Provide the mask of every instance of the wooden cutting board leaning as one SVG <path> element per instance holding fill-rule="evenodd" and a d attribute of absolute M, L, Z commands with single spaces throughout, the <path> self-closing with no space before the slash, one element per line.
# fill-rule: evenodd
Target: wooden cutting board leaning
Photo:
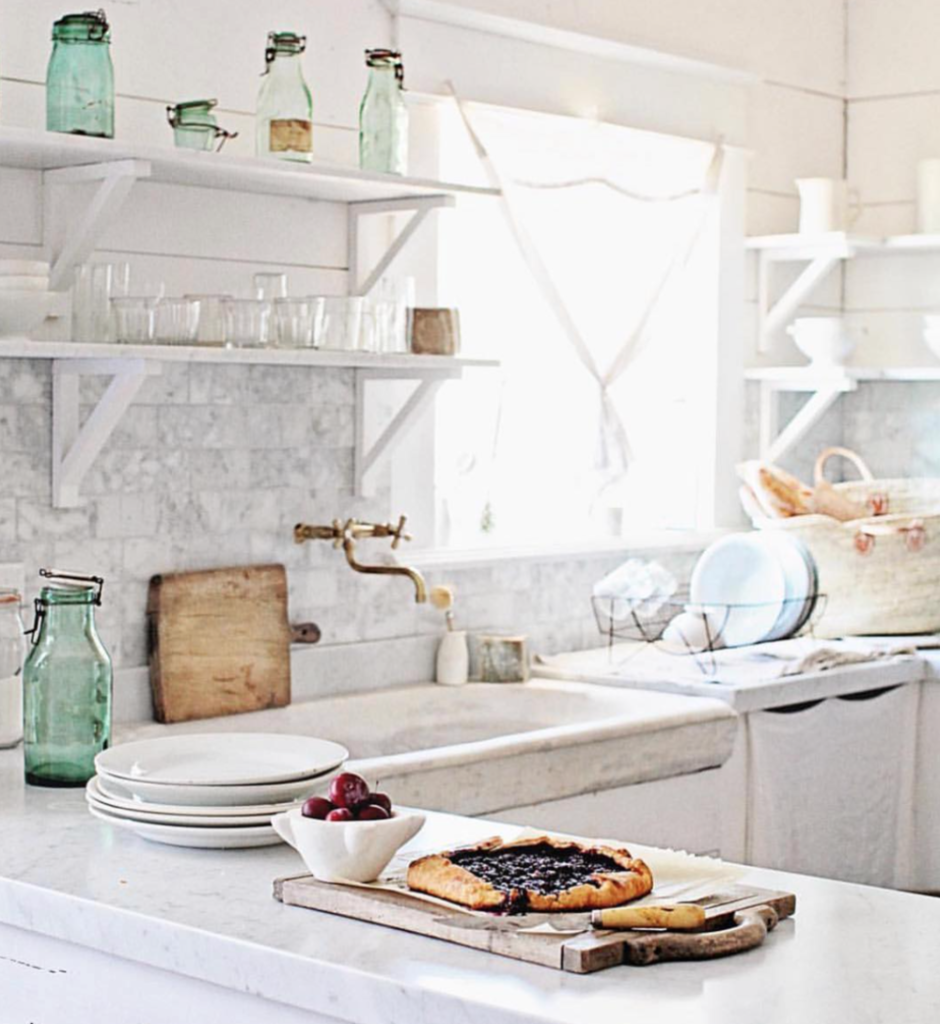
<path fill-rule="evenodd" d="M 320 633 L 312 623 L 291 627 L 288 620 L 286 571 L 283 565 L 259 565 L 203 571 L 159 575 L 151 578 L 148 599 L 151 683 L 156 720 L 169 723 L 288 705 L 291 696 L 290 642 L 317 642 Z"/>
<path fill-rule="evenodd" d="M 440 939 L 504 956 L 573 973 L 584 974 L 623 964 L 640 966 L 672 960 L 708 959 L 740 953 L 760 945 L 778 921 L 795 913 L 795 895 L 733 884 L 694 904 L 703 908 L 706 920 L 700 931 L 646 930 L 605 931 L 588 928 L 579 933 L 528 932 L 505 926 L 512 918 L 492 918 L 493 927 L 466 925 L 481 920 L 457 910 L 442 912 L 441 905 L 390 890 L 322 883 L 308 875 L 276 880 L 273 895 L 286 904 L 335 914 Z"/>

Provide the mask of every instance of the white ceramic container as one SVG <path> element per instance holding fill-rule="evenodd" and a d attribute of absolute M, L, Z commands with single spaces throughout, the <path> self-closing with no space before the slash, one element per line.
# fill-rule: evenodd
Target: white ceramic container
<path fill-rule="evenodd" d="M 786 330 L 793 339 L 797 347 L 810 361 L 816 367 L 835 367 L 844 365 L 855 349 L 856 343 L 841 317 L 805 317 L 796 319 Z"/>
<path fill-rule="evenodd" d="M 399 848 L 415 836 L 424 824 L 425 816 L 419 812 L 395 811 L 388 820 L 335 822 L 304 817 L 298 808 L 274 817 L 270 823 L 280 837 L 300 853 L 308 869 L 318 880 L 326 882 L 368 882 L 377 879 Z"/>

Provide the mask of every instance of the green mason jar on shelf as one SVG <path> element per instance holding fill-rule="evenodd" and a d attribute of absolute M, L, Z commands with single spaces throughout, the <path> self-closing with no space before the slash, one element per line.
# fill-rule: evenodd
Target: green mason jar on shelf
<path fill-rule="evenodd" d="M 405 175 L 407 169 L 408 125 L 408 111 L 402 95 L 403 83 L 403 65 L 399 51 L 384 49 L 367 49 L 365 53 L 369 76 L 366 89 L 361 102 L 359 120 L 360 167 L 365 170 Z"/>
<path fill-rule="evenodd" d="M 98 11 L 65 15 L 53 24 L 53 48 L 47 70 L 46 91 L 47 118 L 46 127 L 50 131 L 108 138 L 114 137 L 114 80 L 110 49 L 110 27 L 103 9 Z"/>
<path fill-rule="evenodd" d="M 26 781 L 33 785 L 60 787 L 84 785 L 95 773 L 94 757 L 109 746 L 111 733 L 112 661 L 98 634 L 95 621 L 95 607 L 100 605 L 103 582 L 100 577 L 86 577 L 40 570 L 48 581 L 36 602 L 36 619 L 32 634 L 32 643 L 23 668 L 24 744 Z"/>

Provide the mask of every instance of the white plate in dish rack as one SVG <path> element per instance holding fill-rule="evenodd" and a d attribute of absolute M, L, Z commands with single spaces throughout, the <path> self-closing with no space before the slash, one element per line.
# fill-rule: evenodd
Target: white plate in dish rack
<path fill-rule="evenodd" d="M 228 818 L 234 815 L 249 817 L 269 817 L 300 805 L 300 801 L 296 800 L 250 805 L 206 805 L 154 803 L 121 796 L 104 788 L 109 782 L 95 775 L 86 785 L 86 798 L 116 810 L 133 811 L 145 811 L 149 813 L 163 815 L 196 815 L 206 818 Z M 320 788 L 318 779 L 310 780 L 305 795 L 312 794 L 314 790 Z M 115 781 L 110 780 L 110 788 L 114 789 Z"/>
<path fill-rule="evenodd" d="M 312 777 L 337 767 L 349 757 L 347 749 L 331 741 L 302 736 L 258 733 L 212 733 L 168 736 L 119 744 L 98 754 L 95 761 L 97 773 L 123 779 L 172 786 L 236 786 L 274 784 Z"/>
<path fill-rule="evenodd" d="M 209 849 L 238 849 L 277 845 L 283 841 L 270 825 L 227 827 L 205 827 L 153 824 L 116 817 L 89 804 L 89 811 L 95 817 L 116 827 L 130 831 L 149 841 L 182 847 Z"/>
<path fill-rule="evenodd" d="M 289 803 L 324 791 L 332 772 L 328 771 L 319 775 L 283 783 L 243 786 L 174 786 L 117 778 L 106 775 L 98 775 L 98 784 L 104 796 L 142 803 L 177 807 L 227 807 L 234 808 L 255 807 L 262 804 Z"/>
<path fill-rule="evenodd" d="M 703 606 L 714 605 L 726 614 L 720 640 L 729 647 L 758 643 L 770 637 L 784 609 L 787 590 L 785 574 L 774 544 L 766 543 L 760 534 L 734 534 L 715 542 L 702 554 L 693 571 L 690 587 L 690 596 L 693 604 Z"/>

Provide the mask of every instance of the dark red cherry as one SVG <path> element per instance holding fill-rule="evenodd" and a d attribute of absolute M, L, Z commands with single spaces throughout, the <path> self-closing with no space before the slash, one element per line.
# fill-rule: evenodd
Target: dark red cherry
<path fill-rule="evenodd" d="M 338 775 L 332 780 L 329 790 L 329 798 L 337 808 L 354 808 L 369 802 L 370 792 L 368 785 L 361 776 L 349 772 L 345 772 Z"/>
<path fill-rule="evenodd" d="M 357 817 L 359 821 L 374 820 L 384 820 L 390 817 L 389 813 L 384 807 L 370 803 L 360 808 L 357 813 Z"/>
<path fill-rule="evenodd" d="M 354 820 L 353 812 L 347 808 L 342 807 L 332 809 L 326 816 L 326 821 L 335 822 L 345 822 Z"/>
<path fill-rule="evenodd" d="M 331 801 L 321 796 L 312 796 L 306 800 L 302 806 L 301 811 L 303 816 L 322 820 L 326 818 L 329 812 L 333 810 L 334 806 Z"/>
<path fill-rule="evenodd" d="M 392 803 L 387 794 L 379 792 L 373 792 L 370 796 L 368 802 L 371 805 L 375 805 L 383 808 L 390 816 L 392 811 Z"/>

